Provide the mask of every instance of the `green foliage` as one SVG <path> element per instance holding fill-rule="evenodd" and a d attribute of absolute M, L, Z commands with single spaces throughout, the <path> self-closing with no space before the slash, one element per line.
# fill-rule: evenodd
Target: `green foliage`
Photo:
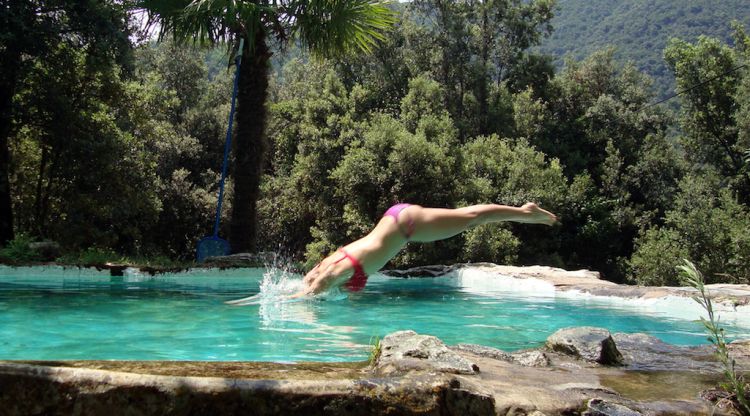
<path fill-rule="evenodd" d="M 681 88 L 700 84 L 685 95 L 679 126 L 670 113 L 653 105 L 652 81 L 633 64 L 621 66 L 623 50 L 603 49 L 580 61 L 570 60 L 555 75 L 550 59 L 530 50 L 548 34 L 554 4 L 550 1 L 451 2 L 426 0 L 388 6 L 402 12 L 393 31 L 382 32 L 392 13 L 379 4 L 354 0 L 327 15 L 321 2 L 304 11 L 295 2 L 238 4 L 211 0 L 195 2 L 177 15 L 170 6 L 186 6 L 188 2 L 150 2 L 152 15 L 164 17 L 164 32 L 215 42 L 215 49 L 204 50 L 173 42 L 145 43 L 131 51 L 126 28 L 117 26 L 121 7 L 106 2 L 85 7 L 94 9 L 91 18 L 60 4 L 49 29 L 86 33 L 83 37 L 46 33 L 38 43 L 33 37 L 40 18 L 28 1 L 19 3 L 34 29 L 9 26 L 2 73 L 14 76 L 12 110 L 0 111 L 6 117 L 15 230 L 28 235 L 60 241 L 65 252 L 77 253 L 95 246 L 105 253 L 69 254 L 74 263 L 87 256 L 99 260 L 192 259 L 197 239 L 211 233 L 233 74 L 228 68 L 237 36 L 260 41 L 246 47 L 242 69 L 253 69 L 241 78 L 265 85 L 268 64 L 274 66 L 264 107 L 265 93 L 244 84 L 240 108 L 259 110 L 238 118 L 236 138 L 249 157 L 232 157 L 220 235 L 230 236 L 226 215 L 237 207 L 233 195 L 252 195 L 250 187 L 262 172 L 258 205 L 259 250 L 272 250 L 312 264 L 336 248 L 366 234 L 391 204 L 402 201 L 443 208 L 479 203 L 522 204 L 531 200 L 560 215 L 562 225 L 552 228 L 508 224 L 483 226 L 443 242 L 410 245 L 390 263 L 389 268 L 461 261 L 546 264 L 599 270 L 609 280 L 656 284 L 677 284 L 672 258 L 692 257 L 713 281 L 746 281 L 750 275 L 749 191 L 750 69 L 737 67 L 747 63 L 750 42 L 741 25 L 734 25 L 734 40 L 689 37 L 671 43 L 665 54 Z M 571 7 L 586 17 L 593 28 L 610 24 L 610 33 L 627 33 L 616 21 L 618 12 L 641 13 L 645 3 L 603 3 L 613 13 L 605 15 L 600 5 L 560 0 L 560 17 Z M 311 59 L 306 46 L 325 54 L 357 48 L 371 48 L 372 55 L 334 59 Z M 680 10 L 666 10 L 658 0 L 649 7 L 665 29 Z M 77 27 L 107 10 L 115 13 L 101 31 Z M 683 14 L 687 21 L 710 11 L 696 0 Z M 23 61 L 7 54 L 23 42 Z M 364 25 L 363 37 L 349 36 L 352 25 Z M 558 27 L 558 33 L 582 31 L 582 27 Z M 267 147 L 269 158 L 252 159 Z M 265 42 L 279 42 L 264 53 Z M 630 42 L 634 52 L 644 42 Z"/>
<path fill-rule="evenodd" d="M 666 258 L 692 257 L 712 282 L 727 281 L 746 281 L 750 276 L 747 231 L 750 227 L 750 214 L 747 207 L 749 178 L 746 164 L 742 159 L 742 152 L 746 149 L 745 136 L 737 128 L 745 119 L 745 109 L 747 75 L 746 71 L 732 71 L 737 65 L 745 60 L 747 37 L 741 28 L 737 27 L 735 49 L 723 44 L 715 39 L 700 37 L 695 45 L 674 39 L 665 52 L 668 63 L 675 71 L 679 85 L 685 88 L 697 85 L 684 95 L 684 106 L 680 123 L 685 134 L 679 139 L 686 152 L 688 175 L 681 181 L 672 206 L 664 211 L 664 226 L 643 230 L 637 240 L 638 248 L 632 259 L 636 282 L 646 284 L 675 284 L 676 276 Z M 651 183 L 651 196 L 664 187 Z M 661 207 L 667 207 L 668 199 L 662 198 Z M 658 166 L 652 165 L 650 177 Z M 651 164 L 657 160 L 650 156 Z"/>
<path fill-rule="evenodd" d="M 212 82 L 192 82 L 206 77 L 203 55 L 194 51 L 175 51 L 174 45 L 144 46 L 139 50 L 134 80 L 124 79 L 118 71 L 89 68 L 80 52 L 63 45 L 49 59 L 39 62 L 27 76 L 25 84 L 15 97 L 24 110 L 19 115 L 19 122 L 24 124 L 11 144 L 14 166 L 12 177 L 17 227 L 41 237 L 60 241 L 66 250 L 77 251 L 92 244 L 125 254 L 150 255 L 164 254 L 174 258 L 193 258 L 196 240 L 209 233 L 216 202 L 217 171 L 220 167 L 228 99 L 226 77 L 218 77 Z M 172 59 L 180 57 L 180 65 Z"/>
<path fill-rule="evenodd" d="M 118 254 L 110 248 L 94 247 L 89 247 L 78 252 L 64 255 L 57 261 L 63 264 L 88 266 L 93 265 L 103 265 L 107 263 L 126 264 L 134 264 L 128 261 L 122 256 Z"/>
<path fill-rule="evenodd" d="M 500 108 L 491 105 L 496 98 L 492 95 L 502 92 L 491 87 L 508 79 L 514 87 L 520 90 L 531 84 L 537 84 L 538 74 L 531 75 L 523 69 L 540 68 L 541 73 L 549 69 L 543 65 L 528 65 L 534 60 L 526 55 L 529 47 L 540 44 L 541 39 L 549 33 L 554 1 L 546 0 L 523 1 L 517 0 L 503 0 L 484 2 L 450 2 L 430 0 L 418 0 L 411 3 L 404 13 L 403 21 L 405 42 L 416 46 L 404 54 L 412 77 L 425 74 L 440 83 L 444 91 L 444 104 L 458 128 L 462 139 L 475 136 L 502 132 L 491 129 L 498 126 L 494 122 L 503 115 L 492 111 Z"/>
<path fill-rule="evenodd" d="M 582 62 L 568 62 L 566 68 L 551 82 L 548 91 L 538 98 L 532 90 L 521 91 L 514 96 L 516 132 L 527 137 L 532 145 L 548 156 L 557 159 L 571 185 L 571 194 L 559 212 L 563 223 L 561 231 L 561 255 L 571 267 L 592 267 L 602 272 L 607 279 L 623 281 L 628 271 L 627 261 L 634 249 L 633 240 L 643 224 L 654 220 L 670 202 L 662 199 L 674 193 L 676 178 L 663 173 L 676 174 L 679 170 L 673 150 L 666 141 L 666 131 L 670 118 L 659 109 L 645 107 L 651 97 L 648 80 L 631 66 L 617 67 L 612 49 L 594 53 Z M 660 198 L 650 199 L 652 186 L 671 193 L 660 194 Z"/>
<path fill-rule="evenodd" d="M 491 262 L 497 264 L 516 264 L 518 259 L 518 253 L 521 242 L 511 231 L 498 224 L 489 224 L 474 228 L 466 232 L 464 236 L 465 241 L 462 250 L 460 260 L 464 262 Z"/>
<path fill-rule="evenodd" d="M 676 230 L 669 228 L 651 228 L 636 240 L 636 250 L 631 259 L 632 273 L 633 280 L 640 285 L 653 286 L 677 286 L 680 282 L 676 269 L 678 259 L 687 257 L 690 253 L 682 241 L 680 234 Z"/>
<path fill-rule="evenodd" d="M 688 160 L 696 166 L 707 165 L 711 166 L 730 181 L 729 185 L 745 203 L 750 202 L 750 174 L 743 159 L 743 153 L 747 148 L 744 132 L 741 136 L 738 129 L 737 121 L 743 122 L 746 108 L 742 106 L 743 95 L 747 90 L 743 80 L 745 72 L 735 70 L 743 60 L 741 52 L 712 38 L 701 36 L 694 45 L 680 40 L 672 40 L 665 51 L 665 58 L 675 74 L 678 87 L 682 90 L 691 89 L 682 96 L 683 108 L 680 123 L 685 133 L 679 140 L 685 149 Z M 738 87 L 744 88 L 743 92 L 738 92 Z"/>
<path fill-rule="evenodd" d="M 747 281 L 749 274 L 748 263 L 750 262 L 747 231 L 750 227 L 750 214 L 747 208 L 737 202 L 726 188 L 722 188 L 716 175 L 707 174 L 700 176 L 687 176 L 680 184 L 680 192 L 676 198 L 673 208 L 667 212 L 664 227 L 649 229 L 639 236 L 636 243 L 638 247 L 632 259 L 636 281 L 643 284 L 677 284 L 675 272 L 668 269 L 673 265 L 670 259 L 687 257 L 694 259 L 700 268 L 705 270 L 710 282 L 735 281 Z"/>
<path fill-rule="evenodd" d="M 366 234 L 389 206 L 400 200 L 429 206 L 458 206 L 468 203 L 491 202 L 520 203 L 533 199 L 552 209 L 563 202 L 567 187 L 561 167 L 556 161 L 549 161 L 524 141 L 501 140 L 497 136 L 473 138 L 461 146 L 458 129 L 449 113 L 443 109 L 443 85 L 423 75 L 410 79 L 408 91 L 401 100 L 399 116 L 362 112 L 368 91 L 354 87 L 350 90 L 340 83 L 325 64 L 292 59 L 282 71 L 284 82 L 274 94 L 277 100 L 272 107 L 271 125 L 283 127 L 272 129 L 273 161 L 264 185 L 260 204 L 263 239 L 281 245 L 296 255 L 304 251 L 308 264 L 312 264 L 341 245 Z M 455 261 L 515 261 L 519 251 L 518 239 L 507 230 L 488 227 L 471 236 L 469 245 L 465 250 L 463 236 L 435 244 L 411 245 L 392 261 L 392 267 Z M 535 252 L 544 252 L 555 245 L 552 241 L 542 242 L 541 236 L 528 235 L 532 240 L 540 243 Z"/>
<path fill-rule="evenodd" d="M 562 206 L 567 184 L 558 160 L 547 161 L 545 155 L 532 147 L 523 139 L 516 140 L 502 139 L 494 135 L 489 137 L 480 137 L 462 147 L 463 171 L 466 175 L 463 182 L 462 194 L 468 203 L 478 203 L 484 201 L 489 201 L 511 205 L 520 205 L 528 201 L 535 201 L 554 210 Z"/>
<path fill-rule="evenodd" d="M 127 74 L 131 68 L 128 17 L 125 5 L 121 2 L 103 1 L 91 2 L 14 1 L 12 5 L 4 3 L 0 10 L 0 101 L 0 244 L 12 238 L 15 222 L 12 206 L 16 201 L 12 200 L 14 184 L 10 182 L 15 169 L 8 162 L 13 160 L 9 153 L 19 129 L 34 132 L 38 122 L 44 128 L 54 124 L 60 131 L 53 130 L 48 139 L 65 141 L 80 125 L 77 121 L 88 118 L 99 109 L 90 106 L 89 100 L 79 103 L 77 99 L 68 100 L 68 95 L 77 98 L 88 93 L 89 82 L 94 85 L 95 95 L 111 96 L 112 90 L 107 88 L 108 74 L 120 70 Z M 51 98 L 47 107 L 50 111 L 31 111 L 30 118 L 26 102 L 17 100 L 17 94 L 27 87 L 29 82 L 48 75 L 57 76 L 61 83 L 47 83 L 49 91 L 41 90 L 30 99 L 35 100 L 40 97 Z M 70 72 L 85 68 L 88 76 L 84 80 L 79 76 L 67 78 Z M 45 105 L 44 101 L 39 106 L 28 106 L 37 109 Z M 59 111 L 54 105 L 62 101 Z M 37 190 L 46 185 L 40 181 Z M 49 160 L 42 158 L 44 167 Z M 70 124 L 75 124 L 73 128 L 65 129 Z M 43 68 L 54 68 L 50 72 Z M 40 205 L 37 211 L 44 211 Z M 45 148 L 43 154 L 50 153 Z"/>
<path fill-rule="evenodd" d="M 13 240 L 9 241 L 5 247 L 0 248 L 0 263 L 13 264 L 26 264 L 42 260 L 41 259 L 40 254 L 29 245 L 34 241 L 28 234 L 18 233 Z"/>
<path fill-rule="evenodd" d="M 400 117 L 410 132 L 415 132 L 421 119 L 428 116 L 440 117 L 448 114 L 441 105 L 444 101 L 444 93 L 439 83 L 424 76 L 419 76 L 409 80 L 409 91 L 405 97 L 401 101 L 401 110 Z"/>
<path fill-rule="evenodd" d="M 20 157 L 15 163 L 32 165 L 21 172 L 30 177 L 11 177 L 11 184 L 31 188 L 25 194 L 34 196 L 26 200 L 17 200 L 16 206 L 33 201 L 34 206 L 20 209 L 17 222 L 28 225 L 36 235 L 58 239 L 61 234 L 70 246 L 81 246 L 93 243 L 123 249 L 134 247 L 142 240 L 142 226 L 153 222 L 158 204 L 154 193 L 152 159 L 144 150 L 145 142 L 124 129 L 126 115 L 115 110 L 126 96 L 125 83 L 115 68 L 91 68 L 82 52 L 62 43 L 45 61 L 39 61 L 26 76 L 24 87 L 17 92 L 16 98 L 25 110 L 18 116 L 20 121 L 36 127 L 22 130 L 10 149 L 15 153 L 15 146 L 20 146 L 33 158 L 29 162 Z"/>
<path fill-rule="evenodd" d="M 742 414 L 750 416 L 750 401 L 748 397 L 748 385 L 742 375 L 738 374 L 735 361 L 732 357 L 728 348 L 724 330 L 720 325 L 719 318 L 714 312 L 710 296 L 704 284 L 703 276 L 693 263 L 688 260 L 684 260 L 682 265 L 676 266 L 680 273 L 680 278 L 682 282 L 698 290 L 699 295 L 692 298 L 707 312 L 708 319 L 701 317 L 701 321 L 709 335 L 708 340 L 714 345 L 715 355 L 722 365 L 725 378 L 722 388 L 733 395 L 730 399 L 732 406 Z"/>

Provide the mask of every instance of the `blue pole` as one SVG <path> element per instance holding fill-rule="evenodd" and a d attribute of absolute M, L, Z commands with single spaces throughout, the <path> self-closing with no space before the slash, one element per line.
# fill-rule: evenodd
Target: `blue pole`
<path fill-rule="evenodd" d="M 240 39 L 239 50 L 235 58 L 236 68 L 233 87 L 233 92 L 231 102 L 231 106 L 225 142 L 225 146 L 223 158 L 222 173 L 220 182 L 220 186 L 213 236 L 218 238 L 218 233 L 220 221 L 220 217 L 222 208 L 225 181 L 227 173 L 228 157 L 231 146 L 233 120 L 235 111 L 235 104 L 238 88 L 238 82 L 240 71 L 240 66 L 244 43 L 244 39 Z"/>

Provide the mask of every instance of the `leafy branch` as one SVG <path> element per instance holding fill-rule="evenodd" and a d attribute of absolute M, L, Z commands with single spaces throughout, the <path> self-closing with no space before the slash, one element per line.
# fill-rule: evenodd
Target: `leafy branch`
<path fill-rule="evenodd" d="M 677 266 L 682 282 L 698 290 L 699 295 L 692 298 L 707 312 L 708 319 L 701 317 L 701 321 L 709 334 L 708 340 L 715 346 L 715 355 L 722 365 L 726 382 L 721 384 L 722 388 L 732 395 L 727 400 L 731 400 L 733 395 L 738 404 L 733 403 L 741 414 L 750 415 L 750 404 L 746 395 L 747 387 L 743 376 L 737 373 L 735 360 L 731 357 L 728 349 L 724 330 L 719 324 L 719 317 L 715 315 L 711 299 L 705 287 L 702 273 L 688 260 L 684 260 L 684 264 Z"/>

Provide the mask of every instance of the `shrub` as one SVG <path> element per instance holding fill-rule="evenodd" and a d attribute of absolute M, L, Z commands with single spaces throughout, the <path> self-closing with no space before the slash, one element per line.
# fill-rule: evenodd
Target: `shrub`
<path fill-rule="evenodd" d="M 641 284 L 677 284 L 677 276 L 673 270 L 670 258 L 691 258 L 704 272 L 709 283 L 745 281 L 750 277 L 750 239 L 747 232 L 750 227 L 750 214 L 745 206 L 737 202 L 728 189 L 722 187 L 722 181 L 714 174 L 709 172 L 699 175 L 692 175 L 684 178 L 680 185 L 680 192 L 671 210 L 666 213 L 665 226 L 658 229 L 653 228 L 643 231 L 637 239 L 637 248 L 631 260 L 634 275 L 630 277 Z"/>
<path fill-rule="evenodd" d="M 513 235 L 510 231 L 501 224 L 488 224 L 471 229 L 464 234 L 464 243 L 461 256 L 461 260 L 465 262 L 480 262 L 484 261 L 499 264 L 515 264 L 518 258 L 518 251 L 520 243 L 519 239 Z"/>
<path fill-rule="evenodd" d="M 0 263 L 17 264 L 23 264 L 42 260 L 38 252 L 29 246 L 34 240 L 26 234 L 20 233 L 4 247 L 0 251 Z"/>
<path fill-rule="evenodd" d="M 680 280 L 676 270 L 678 263 L 676 259 L 688 257 L 688 250 L 681 242 L 680 234 L 675 230 L 667 228 L 652 228 L 636 240 L 637 249 L 631 260 L 631 280 L 643 285 L 652 286 L 661 286 L 678 285 Z"/>

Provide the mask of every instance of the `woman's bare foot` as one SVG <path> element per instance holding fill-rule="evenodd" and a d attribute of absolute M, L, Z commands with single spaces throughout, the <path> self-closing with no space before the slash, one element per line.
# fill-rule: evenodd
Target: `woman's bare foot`
<path fill-rule="evenodd" d="M 527 216 L 523 222 L 550 225 L 554 224 L 557 220 L 557 217 L 552 213 L 541 208 L 537 204 L 529 202 L 520 207 Z"/>

